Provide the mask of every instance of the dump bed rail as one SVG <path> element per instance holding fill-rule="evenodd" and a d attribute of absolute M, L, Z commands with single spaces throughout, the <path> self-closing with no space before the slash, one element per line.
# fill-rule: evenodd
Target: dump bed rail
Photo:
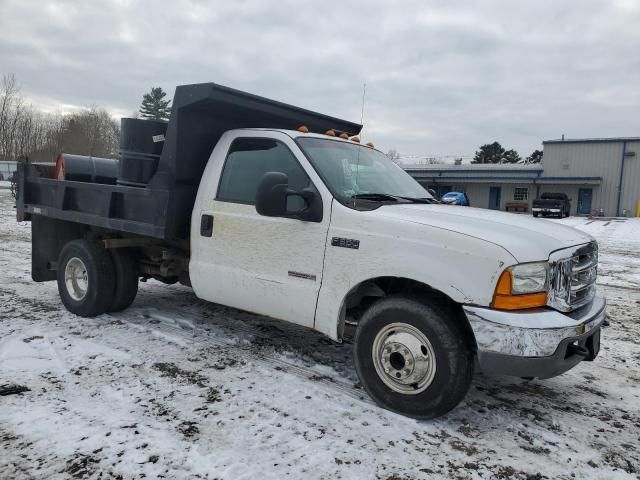
<path fill-rule="evenodd" d="M 169 191 L 113 185 L 70 181 L 61 181 L 40 177 L 30 164 L 20 163 L 18 167 L 18 186 L 17 217 L 18 221 L 29 220 L 31 215 L 39 215 L 109 229 L 162 239 L 165 238 L 165 225 L 166 207 L 169 202 Z"/>

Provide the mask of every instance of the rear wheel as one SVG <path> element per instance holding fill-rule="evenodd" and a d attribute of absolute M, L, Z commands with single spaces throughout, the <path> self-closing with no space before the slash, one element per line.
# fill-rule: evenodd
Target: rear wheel
<path fill-rule="evenodd" d="M 537 213 L 533 213 L 533 217 L 537 218 L 539 214 Z"/>
<path fill-rule="evenodd" d="M 113 262 L 108 252 L 98 243 L 85 240 L 75 240 L 66 244 L 61 251 L 58 262 L 57 277 L 58 288 L 60 297 L 66 309 L 72 313 L 84 317 L 91 317 L 105 313 L 113 301 L 115 289 L 115 272 Z"/>
<path fill-rule="evenodd" d="M 138 278 L 139 278 L 136 261 L 130 251 L 124 248 L 110 249 L 110 253 L 115 269 L 115 291 L 113 301 L 108 311 L 113 312 L 124 310 L 132 304 L 136 297 L 138 289 Z"/>
<path fill-rule="evenodd" d="M 365 312 L 358 325 L 354 342 L 355 364 L 359 378 L 368 394 L 381 406 L 392 411 L 418 419 L 429 419 L 445 414 L 456 406 L 466 396 L 473 374 L 473 351 L 454 309 L 440 301 L 424 302 L 415 297 L 391 296 L 378 301 Z"/>

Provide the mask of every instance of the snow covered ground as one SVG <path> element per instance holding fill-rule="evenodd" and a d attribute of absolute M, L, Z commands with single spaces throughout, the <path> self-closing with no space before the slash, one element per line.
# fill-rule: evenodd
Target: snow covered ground
<path fill-rule="evenodd" d="M 0 190 L 0 384 L 14 383 L 28 387 L 28 392 L 0 397 L 0 479 L 117 478 L 272 478 L 417 479 L 421 478 L 502 479 L 582 478 L 607 479 L 640 478 L 640 256 L 640 219 L 609 223 L 572 218 L 561 221 L 593 234 L 601 243 L 600 281 L 610 303 L 610 326 L 605 329 L 600 357 L 552 380 L 532 381 L 476 375 L 466 400 L 446 417 L 430 422 L 413 421 L 378 408 L 360 390 L 353 369 L 350 344 L 339 345 L 302 328 L 197 300 L 188 288 L 145 282 L 132 308 L 120 313 L 83 320 L 66 312 L 59 301 L 55 282 L 37 284 L 30 280 L 30 226 L 16 223 L 8 190 Z"/>

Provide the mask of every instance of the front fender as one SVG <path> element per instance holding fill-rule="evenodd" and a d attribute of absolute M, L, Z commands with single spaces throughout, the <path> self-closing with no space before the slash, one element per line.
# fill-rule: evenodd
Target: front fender
<path fill-rule="evenodd" d="M 380 277 L 396 277 L 409 279 L 425 284 L 461 304 L 489 306 L 500 273 L 508 266 L 516 263 L 514 257 L 502 247 L 480 239 L 451 231 L 399 220 L 388 220 L 381 222 L 379 216 L 352 210 L 334 202 L 325 258 L 322 285 L 319 293 L 314 328 L 333 339 L 338 339 L 338 329 L 345 300 L 349 292 L 363 282 Z M 357 249 L 353 247 L 353 242 L 332 242 L 333 238 L 359 241 Z"/>

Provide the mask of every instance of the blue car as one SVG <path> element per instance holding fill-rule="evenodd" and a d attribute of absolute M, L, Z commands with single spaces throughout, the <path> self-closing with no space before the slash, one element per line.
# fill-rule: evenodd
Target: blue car
<path fill-rule="evenodd" d="M 441 197 L 440 202 L 451 205 L 470 206 L 470 202 L 468 196 L 463 192 L 448 192 Z"/>

